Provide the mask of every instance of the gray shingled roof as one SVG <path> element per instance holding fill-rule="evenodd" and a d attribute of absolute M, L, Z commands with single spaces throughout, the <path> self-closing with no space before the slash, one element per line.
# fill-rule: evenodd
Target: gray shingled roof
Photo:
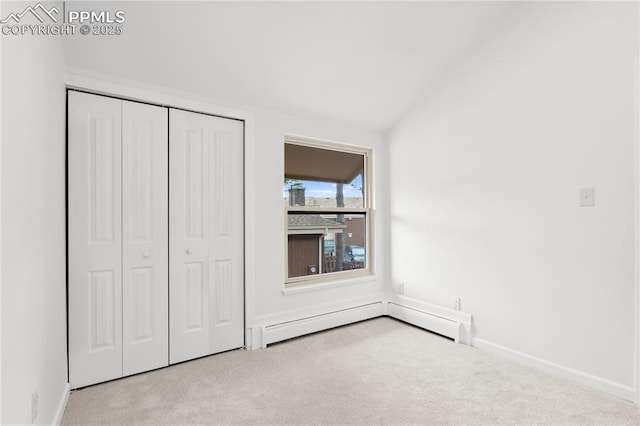
<path fill-rule="evenodd" d="M 320 215 L 312 214 L 288 214 L 288 225 L 290 229 L 313 229 L 336 228 L 344 228 L 346 225 L 340 223 L 335 220 L 321 217 Z"/>

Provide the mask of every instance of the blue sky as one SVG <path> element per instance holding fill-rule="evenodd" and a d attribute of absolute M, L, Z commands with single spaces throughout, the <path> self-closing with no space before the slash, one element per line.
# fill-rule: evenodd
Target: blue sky
<path fill-rule="evenodd" d="M 336 194 L 336 183 L 312 181 L 300 181 L 306 189 L 305 195 L 308 197 L 316 197 L 335 198 Z M 362 197 L 361 187 L 362 189 L 362 176 L 358 175 L 350 184 L 344 184 L 344 197 Z M 284 197 L 287 198 L 288 194 L 289 184 L 284 184 L 283 189 Z"/>

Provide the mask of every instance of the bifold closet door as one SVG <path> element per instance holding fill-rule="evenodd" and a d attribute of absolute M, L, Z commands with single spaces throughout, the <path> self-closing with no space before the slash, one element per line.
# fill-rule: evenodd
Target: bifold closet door
<path fill-rule="evenodd" d="M 76 388 L 168 365 L 168 310 L 167 153 L 167 109 L 70 91 L 68 113 L 68 213 L 69 281 L 69 354 L 71 387 Z"/>
<path fill-rule="evenodd" d="M 174 363 L 240 347 L 244 345 L 244 322 L 243 293 L 244 284 L 243 255 L 243 125 L 240 121 L 171 109 L 170 114 L 170 315 L 170 362 Z"/>
<path fill-rule="evenodd" d="M 123 283 L 123 375 L 130 375 L 168 365 L 168 138 L 168 109 L 138 103 L 123 101 L 122 179 Z"/>
<path fill-rule="evenodd" d="M 69 299 L 69 348 L 70 382 L 72 389 L 122 376 L 122 311 L 121 174 L 121 101 L 108 98 L 70 92 L 68 114 L 68 201 Z"/>

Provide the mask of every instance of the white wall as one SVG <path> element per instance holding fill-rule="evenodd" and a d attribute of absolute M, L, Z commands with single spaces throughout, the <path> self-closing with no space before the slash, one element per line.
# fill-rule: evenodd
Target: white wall
<path fill-rule="evenodd" d="M 36 424 L 51 424 L 65 392 L 67 380 L 66 345 L 65 224 L 65 97 L 63 81 L 63 58 L 60 37 L 24 36 L 9 37 L 2 35 L 2 157 L 1 162 L 2 252 L 2 322 L 1 338 L 2 356 L 2 424 L 31 424 L 31 394 L 37 390 L 39 395 L 39 413 Z M 3 4 L 2 12 L 15 8 L 22 10 L 26 4 Z"/>
<path fill-rule="evenodd" d="M 384 222 L 388 219 L 387 208 L 388 181 L 382 134 L 318 118 L 304 119 L 274 112 L 260 110 L 255 112 L 255 145 L 249 155 L 253 157 L 253 167 L 249 166 L 247 173 L 248 184 L 254 188 L 253 204 L 251 213 L 255 218 L 255 233 L 247 237 L 255 242 L 255 267 L 248 279 L 255 283 L 255 317 L 252 325 L 265 325 L 294 319 L 355 305 L 361 302 L 381 300 L 388 272 L 387 264 L 388 240 Z M 290 134 L 338 142 L 373 149 L 374 211 L 375 276 L 348 285 L 292 294 L 283 294 L 285 274 L 285 223 L 282 191 L 284 167 L 284 134 Z"/>
<path fill-rule="evenodd" d="M 462 298 L 462 309 L 474 315 L 475 342 L 480 346 L 529 359 L 621 396 L 633 398 L 636 302 L 634 276 L 634 204 L 638 189 L 634 184 L 634 63 L 638 49 L 638 4 L 629 3 L 518 3 L 497 32 L 487 39 L 440 82 L 439 87 L 390 132 L 392 281 L 405 283 L 406 297 L 451 307 L 455 296 Z M 579 208 L 577 191 L 584 187 L 595 187 L 596 207 Z"/>

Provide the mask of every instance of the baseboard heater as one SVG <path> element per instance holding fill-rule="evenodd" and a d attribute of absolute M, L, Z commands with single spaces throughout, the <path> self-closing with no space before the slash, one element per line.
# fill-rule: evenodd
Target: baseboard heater
<path fill-rule="evenodd" d="M 392 302 L 389 302 L 387 315 L 397 319 L 419 327 L 453 339 L 457 343 L 461 343 L 468 344 L 468 325 L 458 320 L 422 310 Z"/>
<path fill-rule="evenodd" d="M 303 318 L 291 321 L 262 327 L 262 336 L 261 347 L 264 348 L 269 344 L 308 334 L 368 319 L 379 317 L 383 315 L 383 305 L 381 301 L 372 303 Z"/>

